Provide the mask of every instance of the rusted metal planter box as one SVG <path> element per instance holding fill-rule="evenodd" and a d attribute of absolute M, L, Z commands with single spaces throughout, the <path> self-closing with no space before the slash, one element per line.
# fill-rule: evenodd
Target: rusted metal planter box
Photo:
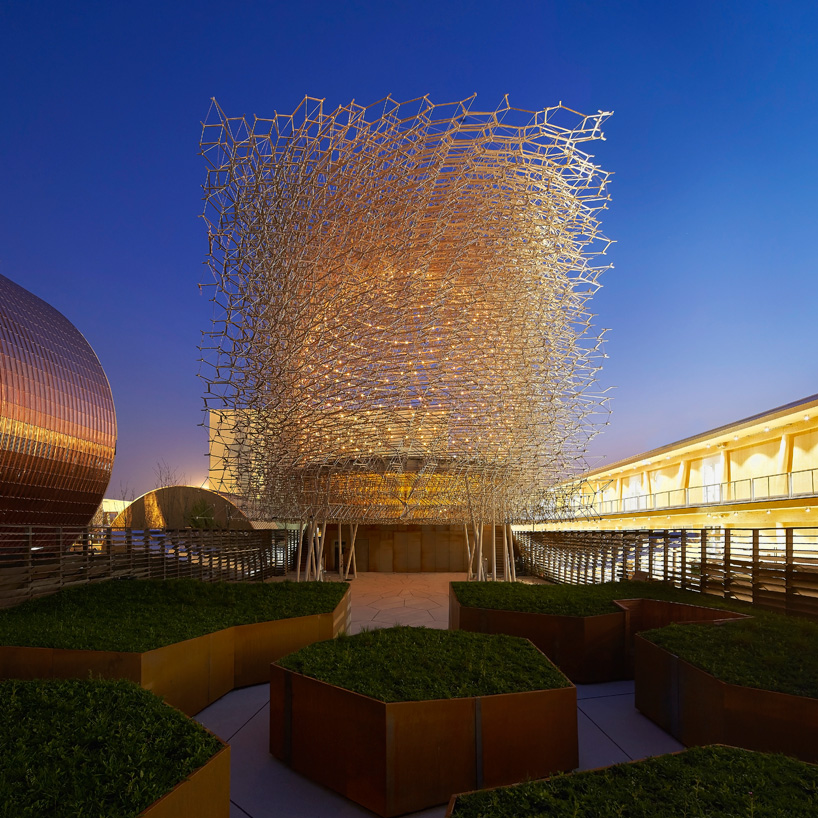
<path fill-rule="evenodd" d="M 229 818 L 230 810 L 230 746 L 224 746 L 207 762 L 192 773 L 167 794 L 139 813 L 140 818 Z"/>
<path fill-rule="evenodd" d="M 586 617 L 568 616 L 489 609 L 463 606 L 458 599 L 450 583 L 449 592 L 449 628 L 488 634 L 505 634 L 527 638 L 544 653 L 573 681 L 579 683 L 593 683 L 627 678 L 626 647 L 626 614 L 621 612 Z"/>
<path fill-rule="evenodd" d="M 453 793 L 481 787 L 513 783 L 575 768 L 578 764 L 576 690 L 573 686 L 560 689 L 445 700 L 387 703 L 305 676 L 274 664 L 271 668 L 270 752 L 296 771 L 332 789 L 382 816 L 395 816 L 447 802 Z"/>
<path fill-rule="evenodd" d="M 575 683 L 597 683 L 633 678 L 632 644 L 634 636 L 638 631 L 662 627 L 673 622 L 686 623 L 744 618 L 743 614 L 680 603 L 646 599 L 614 600 L 621 611 L 585 617 L 497 610 L 462 606 L 450 583 L 449 594 L 450 613 L 449 627 L 473 632 L 506 634 L 528 638 L 560 668 Z"/>
<path fill-rule="evenodd" d="M 460 797 L 475 794 L 476 790 L 453 794 L 450 799 L 444 818 L 453 818 L 454 813 L 457 805 L 457 801 Z M 643 758 L 620 763 L 615 766 L 623 768 L 633 765 L 638 766 L 649 758 Z M 576 772 L 579 774 L 602 771 L 609 768 L 605 767 L 597 767 Z M 687 750 L 682 750 L 662 755 L 664 756 L 672 756 L 686 754 Z M 727 745 L 710 745 L 714 747 L 723 747 Z M 541 816 L 540 811 L 536 815 Z"/>
<path fill-rule="evenodd" d="M 143 653 L 0 646 L 0 679 L 85 678 L 127 679 L 156 694 L 188 715 L 194 715 L 234 688 L 268 682 L 270 663 L 313 642 L 332 638 L 348 626 L 350 614 L 350 594 L 348 589 L 336 608 L 329 613 L 236 626 Z"/>
<path fill-rule="evenodd" d="M 818 699 L 809 698 L 729 684 L 686 662 L 663 648 L 637 635 L 635 642 L 635 705 L 642 713 L 687 746 L 721 743 L 753 750 L 784 753 L 808 762 L 818 763 Z"/>

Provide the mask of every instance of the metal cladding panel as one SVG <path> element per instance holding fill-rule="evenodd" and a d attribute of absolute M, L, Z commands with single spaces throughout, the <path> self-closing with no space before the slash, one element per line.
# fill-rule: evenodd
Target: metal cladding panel
<path fill-rule="evenodd" d="M 99 505 L 109 481 L 115 455 L 116 419 L 110 386 L 95 353 L 77 328 L 53 307 L 0 274 L 0 525 L 82 526 L 88 524 Z"/>

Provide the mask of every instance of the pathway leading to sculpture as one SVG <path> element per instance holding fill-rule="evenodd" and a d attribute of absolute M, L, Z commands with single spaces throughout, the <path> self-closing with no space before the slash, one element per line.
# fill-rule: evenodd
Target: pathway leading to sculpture
<path fill-rule="evenodd" d="M 231 818 L 331 818 L 365 818 L 373 813 L 327 789 L 300 776 L 272 757 L 268 751 L 269 711 L 269 690 L 266 684 L 232 691 L 200 713 L 196 719 L 231 745 Z M 580 769 L 588 769 L 683 749 L 682 745 L 635 710 L 633 699 L 633 681 L 595 685 L 577 685 Z M 448 625 L 448 582 L 466 579 L 463 573 L 390 574 L 369 572 L 351 580 L 352 602 L 350 633 L 358 633 L 362 628 L 388 627 L 396 624 L 424 626 L 445 629 Z M 445 805 L 413 814 L 419 818 L 443 818 Z M 347 748 L 339 747 L 339 753 L 347 752 Z"/>

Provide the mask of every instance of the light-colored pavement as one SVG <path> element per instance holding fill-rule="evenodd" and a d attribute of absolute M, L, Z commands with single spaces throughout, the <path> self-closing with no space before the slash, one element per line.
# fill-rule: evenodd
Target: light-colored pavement
<path fill-rule="evenodd" d="M 389 574 L 370 572 L 359 574 L 357 578 L 352 580 L 352 604 L 350 633 L 357 633 L 364 628 L 388 627 L 399 624 L 448 629 L 448 586 L 451 581 L 465 581 L 466 573 Z"/>
<path fill-rule="evenodd" d="M 269 689 L 265 684 L 231 692 L 200 713 L 197 719 L 231 745 L 231 818 L 369 818 L 373 813 L 292 771 L 269 754 Z M 588 769 L 683 749 L 682 745 L 639 713 L 633 704 L 633 682 L 614 682 L 600 685 L 577 685 L 580 769 Z M 464 574 L 442 573 L 404 574 L 361 573 L 352 583 L 351 634 L 364 628 L 387 627 L 397 624 L 416 625 L 446 629 L 448 625 L 448 582 L 466 579 Z M 445 805 L 413 814 L 416 818 L 443 818 Z"/>

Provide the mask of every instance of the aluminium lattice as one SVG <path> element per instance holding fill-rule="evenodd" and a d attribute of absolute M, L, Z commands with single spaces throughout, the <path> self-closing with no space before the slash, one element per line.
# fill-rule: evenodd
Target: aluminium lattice
<path fill-rule="evenodd" d="M 212 463 L 223 488 L 251 499 L 257 518 L 442 523 L 552 519 L 577 510 L 569 480 L 580 469 L 586 445 L 608 413 L 596 383 L 602 336 L 593 334 L 588 303 L 606 266 L 597 259 L 610 244 L 599 230 L 599 214 L 606 206 L 608 177 L 580 147 L 601 138 L 606 112 L 586 117 L 561 106 L 534 112 L 512 108 L 506 97 L 494 111 L 473 111 L 474 98 L 440 105 L 425 97 L 401 104 L 389 98 L 367 107 L 351 103 L 326 112 L 322 101 L 306 97 L 293 114 L 251 119 L 227 117 L 214 101 L 200 144 L 208 168 L 205 191 L 214 320 L 201 345 Z"/>

